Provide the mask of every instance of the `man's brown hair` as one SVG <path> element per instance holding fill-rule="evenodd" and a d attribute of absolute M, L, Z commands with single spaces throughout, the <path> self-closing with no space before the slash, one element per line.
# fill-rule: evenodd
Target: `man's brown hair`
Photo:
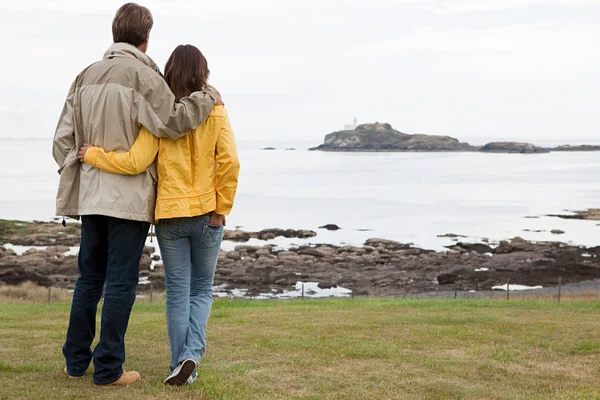
<path fill-rule="evenodd" d="M 146 40 L 148 31 L 153 27 L 153 20 L 152 15 L 148 8 L 139 5 L 135 3 L 127 3 L 120 7 L 113 20 L 112 29 L 114 42 L 125 42 L 137 47 L 143 44 Z"/>

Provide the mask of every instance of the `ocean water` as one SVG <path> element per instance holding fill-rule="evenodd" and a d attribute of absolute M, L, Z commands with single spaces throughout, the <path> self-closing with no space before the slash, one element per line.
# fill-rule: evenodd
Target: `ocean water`
<path fill-rule="evenodd" d="M 281 239 L 274 242 L 284 245 L 307 243 L 361 244 L 370 237 L 381 237 L 415 244 L 423 248 L 440 249 L 452 243 L 449 238 L 437 238 L 439 234 L 454 233 L 468 236 L 468 240 L 476 241 L 486 238 L 495 241 L 519 236 L 532 240 L 558 240 L 589 246 L 600 245 L 600 222 L 557 219 L 544 215 L 600 207 L 600 152 L 560 153 L 525 155 L 515 154 L 443 153 L 330 153 L 306 151 L 313 143 L 262 143 L 240 142 L 238 148 L 242 168 L 235 208 L 228 220 L 228 228 L 239 226 L 246 230 L 273 228 L 311 229 L 318 231 L 318 236 L 309 240 Z M 47 220 L 54 218 L 54 202 L 58 178 L 57 167 L 51 157 L 51 140 L 34 140 L 0 139 L 0 219 Z M 333 232 L 318 230 L 319 226 L 329 223 L 338 224 L 343 229 Z M 550 234 L 551 229 L 560 229 L 566 232 L 563 236 Z M 276 151 L 261 151 L 266 146 L 277 147 Z M 546 232 L 525 232 L 526 229 Z M 292 146 L 296 151 L 284 150 Z M 234 244 L 224 244 L 227 249 Z"/>

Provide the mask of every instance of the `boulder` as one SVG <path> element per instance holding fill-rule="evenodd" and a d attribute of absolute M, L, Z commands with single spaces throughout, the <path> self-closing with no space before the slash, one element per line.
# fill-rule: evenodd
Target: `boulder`
<path fill-rule="evenodd" d="M 242 257 L 239 252 L 234 251 L 230 251 L 232 252 L 228 252 L 226 257 L 229 259 L 236 261 L 238 261 L 242 259 Z"/>
<path fill-rule="evenodd" d="M 332 231 L 340 230 L 341 229 L 338 225 L 332 224 L 326 224 L 328 225 L 320 226 L 319 229 L 324 229 Z"/>
<path fill-rule="evenodd" d="M 440 285 L 453 284 L 458 280 L 458 276 L 454 274 L 450 273 L 442 273 L 437 276 L 437 281 Z"/>
<path fill-rule="evenodd" d="M 317 286 L 322 289 L 325 289 L 336 288 L 339 286 L 336 284 L 331 282 L 327 282 L 326 281 L 322 282 L 319 282 Z"/>
<path fill-rule="evenodd" d="M 150 257 L 147 253 L 144 253 L 141 258 L 139 268 L 141 270 L 149 270 L 152 263 L 152 261 Z"/>
<path fill-rule="evenodd" d="M 261 248 L 255 251 L 255 255 L 258 257 L 261 257 L 270 255 L 270 251 L 264 248 Z"/>
<path fill-rule="evenodd" d="M 239 230 L 225 230 L 224 235 L 224 240 L 227 240 L 237 242 L 246 242 L 250 240 L 251 238 L 250 234 L 246 232 Z"/>

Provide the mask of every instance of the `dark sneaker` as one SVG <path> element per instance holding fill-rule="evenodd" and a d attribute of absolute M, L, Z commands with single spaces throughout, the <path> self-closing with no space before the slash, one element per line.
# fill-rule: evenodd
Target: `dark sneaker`
<path fill-rule="evenodd" d="M 181 386 L 187 383 L 188 379 L 191 377 L 197 366 L 197 364 L 194 360 L 188 359 L 180 363 L 179 365 L 168 378 L 166 378 L 164 382 L 166 385 Z"/>

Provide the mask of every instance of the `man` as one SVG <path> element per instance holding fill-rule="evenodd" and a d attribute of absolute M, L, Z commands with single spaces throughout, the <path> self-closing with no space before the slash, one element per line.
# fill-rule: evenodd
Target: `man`
<path fill-rule="evenodd" d="M 136 371 L 124 372 L 122 366 L 125 359 L 124 339 L 138 283 L 139 264 L 150 224 L 154 215 L 156 171 L 154 165 L 141 175 L 131 176 L 113 175 L 80 163 L 77 157 L 78 149 L 85 143 L 93 143 L 109 150 L 127 150 L 134 142 L 142 125 L 157 136 L 177 139 L 198 126 L 207 118 L 215 103 L 222 104 L 218 92 L 212 88 L 193 94 L 177 103 L 155 63 L 145 54 L 153 21 L 150 11 L 146 8 L 133 3 L 122 5 L 115 15 L 112 28 L 114 43 L 107 51 L 103 59 L 91 65 L 78 75 L 71 87 L 54 138 L 53 155 L 59 166 L 60 180 L 57 197 L 57 216 L 82 217 L 81 247 L 78 262 L 80 275 L 74 293 L 69 325 L 63 351 L 66 361 L 65 373 L 71 378 L 83 377 L 92 359 L 95 367 L 93 379 L 97 386 L 127 385 L 139 381 L 140 375 Z M 97 305 L 101 297 L 106 284 L 99 342 L 92 353 L 90 347 L 94 338 Z"/>

